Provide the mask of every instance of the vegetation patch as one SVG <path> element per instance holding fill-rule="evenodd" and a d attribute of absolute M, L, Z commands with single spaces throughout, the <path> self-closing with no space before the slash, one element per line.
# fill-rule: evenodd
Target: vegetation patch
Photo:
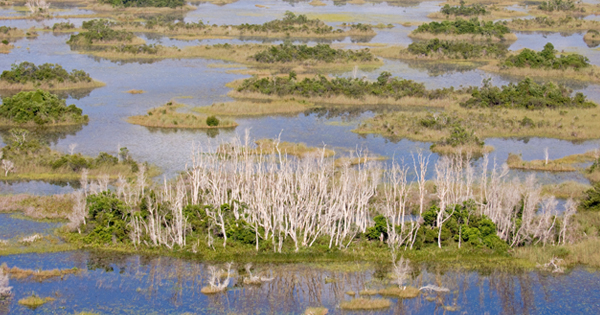
<path fill-rule="evenodd" d="M 326 157 L 331 157 L 335 155 L 334 151 L 329 149 L 305 146 L 307 145 L 303 143 L 282 142 L 271 139 L 260 139 L 255 142 L 257 146 L 253 153 L 258 154 L 281 154 L 294 156 L 299 157 L 313 156 Z"/>
<path fill-rule="evenodd" d="M 383 296 L 390 296 L 402 298 L 413 298 L 418 297 L 420 293 L 419 289 L 411 286 L 401 287 L 396 286 L 392 286 L 384 289 L 379 290 L 378 293 Z"/>
<path fill-rule="evenodd" d="M 0 196 L 0 207 L 1 211 L 21 211 L 27 217 L 40 220 L 43 219 L 68 219 L 68 216 L 73 206 L 73 200 L 71 195 L 61 195 L 35 196 L 24 194 L 19 194 L 17 195 L 10 195 Z"/>
<path fill-rule="evenodd" d="M 558 184 L 547 184 L 542 187 L 542 194 L 547 195 L 553 196 L 556 198 L 563 199 L 567 199 L 571 198 L 579 200 L 584 196 L 586 191 L 592 187 L 587 184 L 582 183 L 573 181 L 565 181 Z"/>
<path fill-rule="evenodd" d="M 75 268 L 69 269 L 36 270 L 28 269 L 23 269 L 16 267 L 9 268 L 4 263 L 0 268 L 2 268 L 4 273 L 10 275 L 10 278 L 18 280 L 26 280 L 38 282 L 50 281 L 60 277 L 61 281 L 66 275 L 74 274 L 78 274 L 82 272 L 82 269 Z"/>
<path fill-rule="evenodd" d="M 78 153 L 66 154 L 51 150 L 48 145 L 37 132 L 20 129 L 10 129 L 7 135 L 3 135 L 3 140 L 6 145 L 2 149 L 2 161 L 3 177 L 7 180 L 17 180 L 21 179 L 36 180 L 53 180 L 62 181 L 79 179 L 83 171 L 86 177 L 94 178 L 103 175 L 107 181 L 111 178 L 115 179 L 120 176 L 124 178 L 131 178 L 137 176 L 141 170 L 148 176 L 157 176 L 160 170 L 145 163 L 139 163 L 130 156 L 127 148 L 121 148 L 117 156 L 102 152 L 96 158 L 84 156 Z M 36 208 L 41 200 L 24 200 L 21 205 L 26 208 L 30 206 Z M 63 202 L 57 200 L 58 204 Z"/>
<path fill-rule="evenodd" d="M 296 114 L 307 110 L 313 107 L 315 105 L 309 102 L 285 99 L 283 100 L 277 100 L 261 102 L 256 102 L 245 100 L 241 100 L 230 102 L 220 103 L 216 103 L 209 106 L 199 107 L 195 107 L 193 110 L 204 114 L 220 116 L 251 116 L 274 115 Z"/>
<path fill-rule="evenodd" d="M 202 116 L 191 113 L 187 113 L 177 112 L 177 109 L 184 107 L 184 105 L 170 101 L 163 106 L 162 106 L 149 110 L 146 115 L 132 116 L 126 120 L 130 123 L 150 127 L 165 128 L 200 129 L 223 128 L 230 128 L 238 126 L 234 121 L 228 120 L 220 120 L 213 116 Z"/>
<path fill-rule="evenodd" d="M 324 307 L 310 307 L 305 310 L 304 315 L 324 315 L 328 314 L 328 309 Z"/>
<path fill-rule="evenodd" d="M 413 31 L 409 36 L 418 39 L 430 39 L 437 38 L 442 39 L 489 40 L 497 41 L 516 40 L 516 36 L 509 29 L 504 22 L 481 21 L 475 18 L 469 20 L 457 19 L 453 21 L 432 22 L 423 24 Z"/>
<path fill-rule="evenodd" d="M 82 115 L 82 110 L 74 105 L 74 104 L 67 106 L 65 100 L 49 92 L 41 90 L 26 92 L 20 92 L 12 97 L 4 97 L 0 109 L 0 125 L 5 126 L 19 126 L 23 127 L 36 126 L 75 125 L 86 123 L 88 120 L 88 115 Z"/>
<path fill-rule="evenodd" d="M 35 309 L 39 307 L 48 302 L 54 301 L 55 299 L 51 297 L 48 297 L 42 298 L 33 294 L 31 294 L 33 295 L 19 300 L 18 303 L 27 307 L 31 309 Z"/>
<path fill-rule="evenodd" d="M 570 31 L 595 30 L 600 30 L 600 22 L 598 21 L 579 18 L 568 15 L 563 17 L 558 17 L 540 16 L 530 19 L 513 19 L 505 23 L 507 27 L 514 31 L 533 31 L 566 32 Z"/>
<path fill-rule="evenodd" d="M 515 169 L 534 170 L 541 171 L 564 172 L 568 172 L 577 171 L 579 168 L 575 165 L 598 160 L 600 153 L 596 150 L 594 150 L 581 154 L 570 155 L 559 159 L 552 160 L 548 159 L 541 160 L 523 161 L 521 155 L 510 153 L 506 161 L 508 166 Z"/>
<path fill-rule="evenodd" d="M 340 303 L 340 308 L 344 310 L 370 310 L 387 308 L 391 306 L 391 300 L 386 299 L 355 298 L 349 301 L 344 301 Z"/>
<path fill-rule="evenodd" d="M 484 146 L 484 142 L 478 138 L 473 130 L 467 130 L 459 124 L 454 124 L 451 128 L 449 136 L 433 144 L 430 148 L 431 151 L 442 154 L 473 154 L 480 155 L 491 152 L 493 148 L 488 146 Z"/>
<path fill-rule="evenodd" d="M 367 48 L 360 50 L 350 50 L 334 49 L 326 44 L 318 44 L 312 47 L 305 45 L 294 45 L 288 41 L 277 46 L 273 46 L 252 56 L 255 61 L 261 63 L 276 63 L 301 62 L 309 60 L 313 61 L 330 63 L 338 61 L 347 62 L 371 62 L 376 59 Z"/>
<path fill-rule="evenodd" d="M 589 179 L 592 183 L 596 183 L 600 182 L 600 158 L 597 158 L 592 164 L 591 166 L 587 168 L 584 172 L 585 177 Z"/>
<path fill-rule="evenodd" d="M 115 23 L 104 19 L 84 21 L 82 27 L 85 31 L 71 36 L 67 42 L 67 44 L 77 47 L 84 47 L 92 45 L 104 45 L 125 44 L 136 45 L 143 44 L 144 40 L 136 36 L 131 32 L 120 30 L 115 30 L 111 28 L 116 25 Z"/>
<path fill-rule="evenodd" d="M 109 4 L 116 8 L 126 7 L 124 8 L 133 7 L 155 7 L 159 8 L 166 7 L 171 8 L 182 7 L 186 4 L 184 0 L 99 0 L 99 2 L 105 4 Z"/>
<path fill-rule="evenodd" d="M 132 89 L 127 91 L 126 92 L 126 93 L 133 94 L 142 94 L 146 92 L 144 90 L 140 90 Z"/>
<path fill-rule="evenodd" d="M 25 90 L 46 89 L 51 90 L 86 88 L 102 86 L 105 84 L 92 80 L 88 73 L 81 70 L 74 69 L 70 72 L 63 69 L 61 65 L 47 63 L 37 66 L 33 63 L 29 62 L 23 62 L 19 64 L 11 64 L 11 70 L 4 70 L 0 76 L 0 90 Z"/>
<path fill-rule="evenodd" d="M 389 51 L 390 47 L 373 49 L 373 53 L 379 55 L 384 52 L 383 57 L 388 57 L 404 59 L 413 59 L 420 60 L 424 59 L 433 60 L 443 60 L 447 59 L 454 60 L 487 60 L 505 57 L 508 52 L 506 45 L 495 43 L 472 43 L 465 41 L 456 41 L 440 40 L 436 38 L 426 41 L 412 42 L 407 49 L 398 49 L 390 54 L 384 53 Z"/>

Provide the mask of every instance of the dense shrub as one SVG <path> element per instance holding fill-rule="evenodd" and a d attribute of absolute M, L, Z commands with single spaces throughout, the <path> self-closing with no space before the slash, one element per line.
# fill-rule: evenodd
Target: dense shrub
<path fill-rule="evenodd" d="M 439 54 L 454 59 L 465 59 L 485 57 L 504 57 L 508 51 L 507 46 L 498 43 L 474 44 L 463 41 L 443 41 L 436 38 L 425 42 L 413 42 L 408 47 L 409 52 L 416 55 L 430 55 Z"/>
<path fill-rule="evenodd" d="M 207 116 L 206 123 L 207 125 L 213 127 L 218 126 L 220 122 L 215 116 L 209 116 L 208 118 Z"/>
<path fill-rule="evenodd" d="M 600 183 L 596 183 L 592 188 L 588 189 L 585 193 L 585 195 L 580 202 L 579 209 L 585 211 L 600 211 Z"/>
<path fill-rule="evenodd" d="M 186 2 L 183 0 L 99 0 L 100 3 L 109 4 L 115 7 L 166 7 L 173 8 L 180 7 L 184 6 Z"/>
<path fill-rule="evenodd" d="M 468 34 L 500 37 L 501 39 L 504 34 L 510 33 L 510 29 L 505 25 L 506 22 L 478 21 L 477 17 L 469 20 L 459 19 L 453 21 L 431 22 L 420 25 L 414 32 L 419 33 L 446 34 L 453 34 L 457 35 Z"/>
<path fill-rule="evenodd" d="M 140 45 L 117 45 L 111 48 L 115 51 L 123 53 L 138 54 L 157 54 L 161 46 L 161 45 L 152 44 L 148 45 L 147 44 L 144 44 Z"/>
<path fill-rule="evenodd" d="M 376 58 L 370 53 L 369 49 L 365 49 L 356 51 L 350 50 L 334 49 L 326 44 L 319 44 L 313 47 L 309 47 L 306 45 L 294 45 L 288 41 L 277 46 L 273 46 L 250 57 L 260 63 L 281 63 L 297 61 L 314 60 L 329 63 L 337 61 L 358 61 L 365 62 L 372 61 Z"/>
<path fill-rule="evenodd" d="M 550 0 L 548 1 L 544 1 L 537 7 L 541 10 L 550 12 L 557 11 L 572 11 L 577 9 L 575 5 L 575 1 L 571 0 Z"/>
<path fill-rule="evenodd" d="M 587 57 L 577 54 L 561 55 L 560 57 L 556 57 L 554 47 L 551 43 L 547 43 L 542 51 L 538 52 L 525 48 L 517 55 L 508 57 L 503 64 L 506 67 L 521 67 L 519 68 L 527 67 L 534 68 L 557 69 L 565 69 L 570 68 L 579 69 L 591 66 Z"/>
<path fill-rule="evenodd" d="M 277 33 L 281 32 L 294 33 L 298 32 L 303 33 L 325 34 L 340 33 L 345 32 L 341 29 L 334 29 L 318 19 L 310 19 L 304 15 L 296 15 L 290 11 L 286 11 L 283 19 L 270 21 L 263 24 L 249 24 L 245 23 L 240 25 L 230 26 L 239 29 L 237 30 L 252 32 L 273 32 Z M 362 32 L 372 32 L 371 26 L 359 23 L 357 24 L 349 25 L 351 30 L 354 30 Z"/>
<path fill-rule="evenodd" d="M 270 95 L 276 95 L 280 96 L 295 95 L 303 97 L 328 97 L 342 95 L 347 97 L 360 99 L 366 96 L 391 97 L 389 98 L 399 99 L 406 96 L 434 98 L 442 98 L 447 96 L 453 92 L 453 88 L 447 89 L 441 89 L 429 91 L 425 88 L 424 84 L 409 80 L 394 77 L 392 78 L 390 72 L 382 72 L 376 82 L 370 82 L 362 79 L 334 78 L 330 80 L 320 74 L 313 78 L 306 78 L 301 81 L 296 81 L 294 74 L 287 77 L 264 78 L 260 79 L 256 77 L 244 80 L 238 90 L 240 92 L 252 92 Z"/>
<path fill-rule="evenodd" d="M 113 242 L 122 242 L 128 239 L 129 227 L 126 223 L 129 215 L 129 210 L 125 203 L 118 198 L 115 194 L 109 191 L 105 191 L 98 194 L 94 194 L 87 197 L 87 205 L 89 218 L 87 228 L 89 232 L 83 240 L 87 243 L 91 243 L 104 244 Z"/>
<path fill-rule="evenodd" d="M 515 108 L 534 109 L 553 108 L 572 107 L 585 108 L 596 107 L 596 104 L 586 100 L 586 97 L 580 92 L 576 93 L 574 97 L 571 97 L 572 90 L 562 85 L 555 85 L 552 83 L 538 84 L 527 78 L 516 84 L 512 83 L 501 87 L 491 86 L 489 79 L 484 81 L 483 87 L 479 88 L 474 88 L 470 99 L 460 105 L 471 108 L 476 107 L 500 107 Z"/>
<path fill-rule="evenodd" d="M 130 42 L 134 39 L 134 34 L 130 32 L 120 30 L 118 31 L 112 29 L 117 23 L 102 19 L 97 20 L 84 21 L 81 27 L 87 31 L 71 36 L 67 43 L 70 44 L 92 44 L 98 42 L 117 41 Z"/>
<path fill-rule="evenodd" d="M 68 122 L 73 123 L 85 123 L 88 119 L 87 115 L 82 115 L 82 110 L 74 105 L 67 106 L 65 100 L 61 99 L 57 96 L 46 91 L 40 90 L 35 91 L 21 92 L 12 97 L 5 97 L 0 108 L 0 116 L 13 122 L 20 124 L 34 122 L 39 125 L 54 123 Z"/>
<path fill-rule="evenodd" d="M 454 124 L 452 128 L 451 134 L 446 138 L 433 145 L 444 145 L 442 146 L 448 145 L 454 147 L 466 145 L 467 146 L 472 146 L 483 147 L 484 143 L 476 136 L 472 130 L 470 131 L 466 130 L 465 128 L 458 124 Z"/>
<path fill-rule="evenodd" d="M 14 64 L 11 66 L 11 70 L 4 70 L 0 76 L 0 80 L 6 81 L 11 84 L 25 84 L 29 82 L 36 83 L 60 83 L 69 82 L 73 83 L 84 82 L 91 82 L 92 80 L 88 73 L 81 70 L 74 69 L 70 73 L 63 69 L 61 65 L 47 63 L 37 66 L 33 63 L 29 62 L 23 62 L 19 64 Z"/>
<path fill-rule="evenodd" d="M 0 33 L 4 34 L 8 34 L 9 31 L 17 30 L 17 28 L 13 27 L 4 26 L 0 26 Z"/>
<path fill-rule="evenodd" d="M 75 27 L 76 26 L 72 23 L 66 22 L 61 22 L 59 23 L 55 23 L 52 28 L 53 31 L 61 30 L 65 30 L 74 29 Z"/>
<path fill-rule="evenodd" d="M 166 28 L 172 31 L 183 29 L 190 30 L 203 30 L 209 27 L 209 25 L 205 24 L 201 21 L 197 22 L 198 23 L 192 22 L 176 21 L 168 21 L 161 17 L 157 17 L 147 20 L 144 26 L 148 29 L 153 29 L 157 27 L 161 27 Z M 138 22 L 132 22 L 135 23 L 140 23 Z"/>
<path fill-rule="evenodd" d="M 466 6 L 464 1 L 460 0 L 460 6 L 450 6 L 448 3 L 441 8 L 440 12 L 447 15 L 461 16 L 465 16 L 484 15 L 489 13 L 482 4 L 475 4 L 468 6 Z"/>

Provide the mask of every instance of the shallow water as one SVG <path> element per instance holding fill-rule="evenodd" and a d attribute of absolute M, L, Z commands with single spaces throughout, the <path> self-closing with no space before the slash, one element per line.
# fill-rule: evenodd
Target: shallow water
<path fill-rule="evenodd" d="M 62 225 L 62 223 L 52 222 L 44 222 L 18 218 L 18 213 L 0 213 L 0 239 L 5 240 L 17 237 L 22 237 L 34 234 L 44 234 L 42 235 L 52 234 L 53 230 Z"/>
<path fill-rule="evenodd" d="M 387 287 L 389 266 L 385 265 L 346 264 L 322 266 L 310 264 L 258 265 L 254 267 L 255 274 L 261 272 L 275 279 L 260 285 L 244 285 L 240 279 L 244 275 L 243 266 L 233 265 L 234 275 L 226 292 L 208 296 L 199 292 L 207 283 L 207 265 L 164 257 L 160 258 L 75 251 L 67 253 L 29 254 L 0 258 L 0 262 L 26 269 L 81 268 L 83 273 L 41 282 L 11 280 L 14 297 L 4 309 L 4 313 L 27 314 L 70 314 L 81 311 L 94 311 L 106 314 L 180 314 L 188 312 L 199 314 L 302 314 L 308 306 L 325 306 L 331 314 L 355 314 L 338 309 L 340 302 L 352 298 L 344 292 Z M 572 314 L 597 313 L 600 309 L 600 273 L 578 268 L 560 276 L 541 272 L 528 272 L 508 273 L 495 271 L 483 273 L 448 270 L 439 273 L 423 266 L 416 266 L 418 271 L 413 274 L 413 284 L 419 286 L 434 284 L 450 289 L 448 293 L 425 293 L 414 299 L 390 298 L 393 306 L 379 311 L 360 312 L 356 314 L 421 314 L 444 313 L 451 308 L 462 314 Z M 57 299 L 34 310 L 18 305 L 16 300 L 29 296 L 32 291 L 41 297 L 51 296 Z"/>

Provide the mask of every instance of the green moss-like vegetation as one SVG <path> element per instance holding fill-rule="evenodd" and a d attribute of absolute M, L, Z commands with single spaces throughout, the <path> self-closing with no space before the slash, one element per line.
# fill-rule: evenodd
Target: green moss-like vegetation
<path fill-rule="evenodd" d="M 74 45 L 90 45 L 94 44 L 116 42 L 131 43 L 136 38 L 134 34 L 130 32 L 121 30 L 116 30 L 112 29 L 117 23 L 102 19 L 97 20 L 84 21 L 81 27 L 87 31 L 75 35 L 71 35 L 70 39 L 67 42 L 67 44 Z"/>
<path fill-rule="evenodd" d="M 160 7 L 158 8 L 164 7 L 173 8 L 180 7 L 184 6 L 186 2 L 183 0 L 99 0 L 100 3 L 109 4 L 115 7 Z"/>
<path fill-rule="evenodd" d="M 532 68 L 557 69 L 565 70 L 570 68 L 577 69 L 585 68 L 590 66 L 589 58 L 578 54 L 561 55 L 560 57 L 555 56 L 556 51 L 551 43 L 547 43 L 542 51 L 538 52 L 525 48 L 519 54 L 508 57 L 504 62 L 502 66 L 509 67 L 516 67 L 523 68 L 527 67 Z"/>
<path fill-rule="evenodd" d="M 451 41 L 439 40 L 438 38 L 423 42 L 414 42 L 409 45 L 407 51 L 412 54 L 416 55 L 435 56 L 440 55 L 452 59 L 466 59 L 489 58 L 493 58 L 504 57 L 508 51 L 506 45 L 496 43 L 476 44 L 463 41 Z"/>
<path fill-rule="evenodd" d="M 415 34 L 422 33 L 428 33 L 436 35 L 439 34 L 447 34 L 460 35 L 467 34 L 489 36 L 501 38 L 505 35 L 510 33 L 510 29 L 506 26 L 504 22 L 480 21 L 476 18 L 468 20 L 460 19 L 453 21 L 431 22 L 420 25 L 414 32 Z"/>
<path fill-rule="evenodd" d="M 312 47 L 305 45 L 294 45 L 288 41 L 277 46 L 273 46 L 268 49 L 251 56 L 256 61 L 262 63 L 280 63 L 312 60 L 329 63 L 340 61 L 346 62 L 351 61 L 370 62 L 376 58 L 370 53 L 369 48 L 355 51 L 353 50 L 332 49 L 328 44 L 318 44 Z"/>
<path fill-rule="evenodd" d="M 63 69 L 61 65 L 47 63 L 37 66 L 33 63 L 29 62 L 21 62 L 23 63 L 11 65 L 11 70 L 4 70 L 0 76 L 0 80 L 2 83 L 11 85 L 14 84 L 25 85 L 29 83 L 36 85 L 46 84 L 51 85 L 65 83 L 77 84 L 78 83 L 91 83 L 92 80 L 88 73 L 81 70 L 73 69 L 70 73 L 64 69 Z M 3 86 L 0 82 L 0 88 Z"/>
<path fill-rule="evenodd" d="M 440 12 L 447 15 L 460 16 L 467 16 L 484 15 L 489 13 L 482 4 L 477 4 L 477 3 L 470 5 L 465 5 L 465 2 L 461 0 L 459 6 L 450 6 L 449 4 L 445 4 L 440 10 Z"/>
<path fill-rule="evenodd" d="M 487 108 L 494 107 L 533 109 L 539 109 L 550 108 L 554 109 L 563 108 L 590 108 L 598 106 L 595 103 L 588 101 L 584 95 L 580 92 L 576 93 L 574 97 L 571 97 L 572 90 L 562 85 L 556 85 L 552 83 L 547 83 L 540 85 L 534 82 L 531 79 L 527 78 L 516 84 L 511 83 L 502 87 L 492 86 L 489 79 L 484 81 L 484 85 L 480 88 L 474 86 L 471 98 L 460 105 L 470 108 L 481 107 Z M 524 122 L 525 125 L 533 123 L 528 122 Z"/>
<path fill-rule="evenodd" d="M 392 98 L 397 100 L 404 97 L 420 97 L 433 99 L 442 98 L 451 94 L 454 89 L 440 89 L 428 91 L 422 83 L 418 83 L 414 81 L 394 77 L 388 72 L 382 72 L 375 83 L 360 79 L 339 78 L 327 79 L 326 77 L 319 75 L 313 78 L 306 78 L 298 82 L 292 72 L 289 77 L 264 78 L 260 79 L 256 77 L 244 80 L 240 87 L 236 90 L 239 92 L 262 93 L 260 94 L 283 96 L 295 95 L 303 97 L 328 97 L 341 95 L 353 98 L 360 99 L 369 96 L 374 96 L 382 98 Z"/>
<path fill-rule="evenodd" d="M 82 110 L 74 105 L 74 104 L 67 106 L 65 100 L 61 99 L 57 96 L 46 91 L 40 90 L 26 92 L 20 92 L 12 97 L 7 97 L 3 98 L 0 108 L 0 117 L 3 119 L 0 125 L 9 126 L 50 125 L 60 125 L 81 124 L 88 121 L 87 115 L 82 115 Z"/>

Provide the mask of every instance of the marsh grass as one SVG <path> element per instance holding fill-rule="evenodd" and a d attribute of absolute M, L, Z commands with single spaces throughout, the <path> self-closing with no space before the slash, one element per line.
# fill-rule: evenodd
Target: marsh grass
<path fill-rule="evenodd" d="M 0 91 L 27 91 L 40 89 L 52 91 L 63 90 L 69 90 L 86 89 L 102 87 L 106 85 L 105 83 L 99 81 L 93 80 L 89 82 L 82 81 L 76 82 L 72 82 L 68 81 L 62 82 L 55 81 L 39 83 L 40 82 L 28 82 L 24 84 L 13 84 L 9 83 L 4 80 L 0 80 Z"/>
<path fill-rule="evenodd" d="M 405 287 L 404 289 L 397 286 L 392 286 L 394 287 L 389 287 L 378 291 L 379 295 L 384 296 L 396 297 L 401 298 L 413 298 L 418 297 L 420 293 L 419 289 L 414 287 L 410 286 Z"/>
<path fill-rule="evenodd" d="M 324 307 L 308 307 L 303 314 L 304 315 L 324 315 L 328 314 L 328 309 Z"/>
<path fill-rule="evenodd" d="M 177 109 L 184 107 L 184 105 L 171 101 L 165 105 L 149 110 L 147 115 L 141 115 L 128 117 L 127 122 L 148 127 L 165 128 L 199 129 L 232 128 L 237 126 L 237 123 L 231 120 L 220 120 L 217 126 L 212 126 L 207 124 L 207 116 L 198 115 L 191 113 L 187 113 L 177 112 Z"/>
<path fill-rule="evenodd" d="M 0 212 L 22 211 L 25 216 L 38 220 L 47 219 L 66 219 L 71 212 L 73 207 L 73 201 L 71 195 L 60 195 L 38 196 L 22 194 L 10 195 L 0 196 Z"/>
<path fill-rule="evenodd" d="M 298 157 L 315 156 L 331 157 L 335 155 L 335 152 L 333 150 L 314 147 L 310 147 L 303 143 L 281 142 L 277 142 L 272 139 L 261 139 L 256 141 L 257 146 L 252 153 L 259 154 L 275 154 L 279 152 L 289 155 Z"/>
<path fill-rule="evenodd" d="M 57 278 L 64 279 L 65 276 L 70 275 L 75 275 L 79 274 L 84 270 L 76 268 L 68 269 L 37 270 L 27 269 L 23 269 L 16 267 L 9 268 L 4 263 L 1 267 L 6 274 L 9 274 L 11 279 L 19 280 L 23 281 L 25 280 L 38 282 L 42 282 L 56 279 Z"/>
<path fill-rule="evenodd" d="M 561 69 L 532 68 L 526 67 L 522 68 L 516 67 L 503 67 L 499 65 L 499 62 L 494 62 L 480 67 L 479 69 L 489 72 L 505 74 L 513 76 L 528 77 L 542 78 L 546 79 L 550 78 L 557 79 L 568 79 L 586 82 L 600 82 L 600 67 L 593 65 L 578 70 L 573 68 Z"/>
<path fill-rule="evenodd" d="M 378 309 L 387 308 L 391 306 L 391 301 L 387 299 L 374 299 L 360 298 L 356 298 L 349 301 L 344 301 L 340 303 L 340 308 L 344 310 L 373 310 Z"/>
<path fill-rule="evenodd" d="M 588 30 L 584 36 L 583 39 L 585 43 L 592 47 L 596 46 L 600 44 L 600 32 L 596 30 Z"/>
<path fill-rule="evenodd" d="M 15 46 L 13 44 L 9 43 L 8 44 L 0 43 L 0 53 L 2 54 L 6 54 L 10 53 L 10 52 Z"/>
<path fill-rule="evenodd" d="M 542 194 L 555 196 L 557 198 L 562 199 L 566 199 L 571 198 L 578 199 L 584 196 L 586 191 L 591 188 L 591 186 L 583 183 L 572 181 L 567 181 L 557 184 L 547 184 L 542 186 Z"/>
<path fill-rule="evenodd" d="M 427 55 L 415 54 L 411 53 L 403 46 L 390 45 L 386 47 L 376 47 L 371 49 L 371 52 L 375 55 L 383 58 L 407 60 L 430 61 L 436 61 L 445 63 L 460 64 L 472 64 L 484 62 L 489 62 L 497 59 L 496 56 L 462 59 L 457 59 L 442 53 L 431 53 Z"/>
<path fill-rule="evenodd" d="M 505 34 L 501 37 L 479 35 L 473 34 L 436 34 L 421 32 L 417 33 L 411 32 L 408 36 L 413 39 L 420 40 L 429 40 L 434 39 L 447 40 L 460 41 L 483 42 L 512 42 L 517 40 L 517 36 L 513 33 Z"/>
<path fill-rule="evenodd" d="M 547 16 L 544 15 L 533 19 L 514 19 L 507 22 L 507 27 L 514 31 L 537 31 L 560 32 L 568 32 L 594 30 L 600 30 L 600 21 L 591 20 L 577 19 L 570 16 L 557 17 Z"/>
<path fill-rule="evenodd" d="M 548 160 L 548 162 L 541 160 L 523 161 L 521 155 L 509 153 L 509 155 L 506 162 L 509 167 L 514 169 L 518 169 L 555 172 L 570 172 L 580 169 L 573 164 L 592 162 L 598 159 L 600 154 L 600 151 L 596 150 L 592 150 L 582 154 L 576 154 L 553 160 Z"/>
<path fill-rule="evenodd" d="M 486 8 L 489 14 L 475 15 L 469 16 L 469 18 L 474 17 L 478 17 L 479 20 L 489 21 L 525 16 L 528 14 L 520 11 L 510 10 L 504 7 L 494 5 Z M 434 12 L 427 15 L 428 18 L 435 20 L 454 20 L 458 18 L 464 19 L 466 17 L 462 16 L 447 15 L 441 12 Z"/>
<path fill-rule="evenodd" d="M 54 301 L 55 299 L 51 297 L 48 297 L 42 298 L 33 294 L 30 296 L 19 300 L 18 303 L 27 307 L 31 309 L 35 309 L 39 307 L 48 302 Z"/>
<path fill-rule="evenodd" d="M 209 106 L 192 108 L 195 111 L 209 115 L 228 116 L 251 116 L 274 115 L 280 115 L 295 114 L 306 111 L 314 106 L 314 104 L 306 101 L 286 100 L 278 100 L 262 102 L 257 102 L 241 100 L 237 100 L 232 102 L 219 103 L 215 103 Z"/>
<path fill-rule="evenodd" d="M 540 137 L 570 140 L 600 139 L 600 129 L 599 108 L 568 108 L 560 110 L 548 109 L 544 110 L 500 109 L 470 109 L 462 107 L 456 102 L 447 102 L 445 113 L 454 121 L 460 121 L 462 125 L 467 126 L 481 139 L 495 137 Z M 432 117 L 432 112 L 422 111 L 418 112 L 394 112 L 379 114 L 361 123 L 354 131 L 360 134 L 376 133 L 391 138 L 405 138 L 418 141 L 435 142 L 442 140 L 450 134 L 451 128 L 428 128 L 422 122 Z"/>
<path fill-rule="evenodd" d="M 494 146 L 481 146 L 468 144 L 464 145 L 456 145 L 458 146 L 434 144 L 429 148 L 432 152 L 444 155 L 467 154 L 467 153 L 472 154 L 476 156 L 480 156 L 491 152 L 494 150 Z"/>

